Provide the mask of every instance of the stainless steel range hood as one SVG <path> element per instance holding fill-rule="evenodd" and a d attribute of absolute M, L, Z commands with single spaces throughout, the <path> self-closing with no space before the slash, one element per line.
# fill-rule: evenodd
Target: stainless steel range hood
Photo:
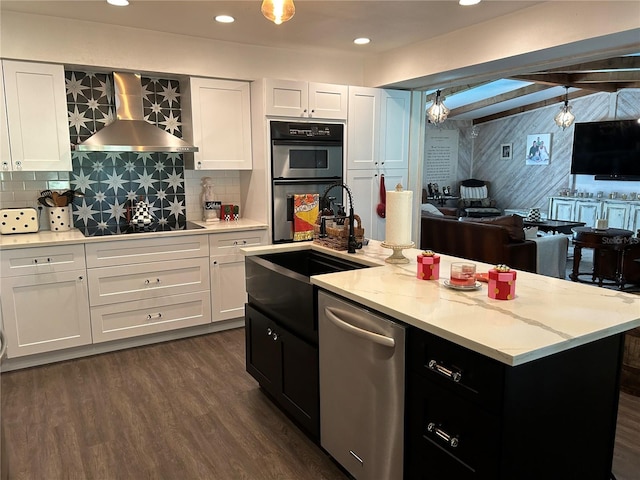
<path fill-rule="evenodd" d="M 129 73 L 120 73 L 114 72 L 114 81 L 117 119 L 74 148 L 78 151 L 129 152 L 177 152 L 182 153 L 197 152 L 198 148 L 171 134 L 145 121 L 143 116 L 142 89 L 140 75 Z"/>

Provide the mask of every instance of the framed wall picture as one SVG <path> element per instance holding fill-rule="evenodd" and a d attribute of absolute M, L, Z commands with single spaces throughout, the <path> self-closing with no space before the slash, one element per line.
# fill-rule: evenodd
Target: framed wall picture
<path fill-rule="evenodd" d="M 501 144 L 500 147 L 500 159 L 503 160 L 511 160 L 512 158 L 512 149 L 513 145 L 512 143 L 509 143 L 505 144 Z"/>
<path fill-rule="evenodd" d="M 533 134 L 527 136 L 526 157 L 526 165 L 548 165 L 550 161 L 551 138 L 551 134 Z"/>

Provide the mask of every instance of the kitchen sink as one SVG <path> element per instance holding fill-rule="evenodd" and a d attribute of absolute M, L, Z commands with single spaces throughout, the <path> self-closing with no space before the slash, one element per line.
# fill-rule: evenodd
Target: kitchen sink
<path fill-rule="evenodd" d="M 310 283 L 310 277 L 314 275 L 338 272 L 368 267 L 368 266 L 312 250 L 301 250 L 246 257 L 246 286 L 249 303 L 306 340 L 315 343 L 317 342 L 317 317 L 316 313 L 317 301 L 316 288 Z"/>

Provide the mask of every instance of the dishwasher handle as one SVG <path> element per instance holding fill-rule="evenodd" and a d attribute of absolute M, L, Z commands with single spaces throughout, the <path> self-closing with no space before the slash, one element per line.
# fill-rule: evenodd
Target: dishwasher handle
<path fill-rule="evenodd" d="M 329 307 L 325 307 L 325 313 L 328 319 L 338 327 L 352 334 L 386 347 L 395 347 L 395 341 L 393 338 L 382 335 L 359 328 L 338 317 L 338 313 L 345 315 L 350 315 L 345 311 Z"/>

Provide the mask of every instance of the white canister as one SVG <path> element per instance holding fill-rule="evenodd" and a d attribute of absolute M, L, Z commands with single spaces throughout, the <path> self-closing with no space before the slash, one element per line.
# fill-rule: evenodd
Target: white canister
<path fill-rule="evenodd" d="M 48 212 L 49 216 L 49 220 L 50 230 L 56 232 L 66 231 L 70 230 L 72 222 L 72 217 L 71 213 L 72 209 L 71 205 L 63 207 L 47 207 Z"/>

